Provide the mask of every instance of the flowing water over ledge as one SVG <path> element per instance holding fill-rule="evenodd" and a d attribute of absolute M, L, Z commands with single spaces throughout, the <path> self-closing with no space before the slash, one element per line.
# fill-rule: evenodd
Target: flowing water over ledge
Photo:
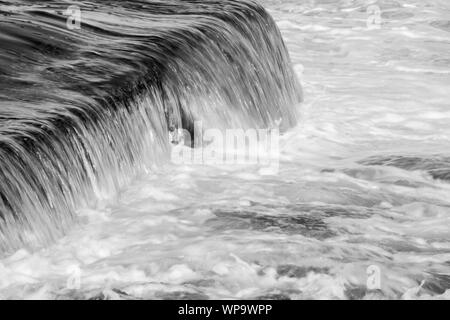
<path fill-rule="evenodd" d="M 279 174 L 271 176 L 259 175 L 259 169 L 251 166 L 232 167 L 187 165 L 183 166 L 169 165 L 135 179 L 115 197 L 78 211 L 81 223 L 72 228 L 68 235 L 49 247 L 33 252 L 21 249 L 0 262 L 0 297 L 55 298 L 116 298 L 129 299 L 152 298 L 226 298 L 319 299 L 450 298 L 450 152 L 449 102 L 450 66 L 450 6 L 447 1 L 377 1 L 382 17 L 380 29 L 370 29 L 366 26 L 368 1 L 273 1 L 262 1 L 277 22 L 305 91 L 305 102 L 300 106 L 301 124 L 283 135 L 280 143 L 282 152 Z M 380 272 L 381 290 L 369 290 L 367 270 L 371 265 Z M 79 279 L 79 290 L 73 287 Z"/>

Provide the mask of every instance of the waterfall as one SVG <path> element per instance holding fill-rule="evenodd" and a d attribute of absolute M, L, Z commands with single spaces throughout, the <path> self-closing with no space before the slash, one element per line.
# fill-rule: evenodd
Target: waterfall
<path fill-rule="evenodd" d="M 151 170 L 168 160 L 170 150 L 169 131 L 175 128 L 190 128 L 194 120 L 201 120 L 206 127 L 225 128 L 265 128 L 280 120 L 282 129 L 294 126 L 297 120 L 296 105 L 301 99 L 301 90 L 290 64 L 290 60 L 279 31 L 269 14 L 257 3 L 249 0 L 129 1 L 96 1 L 80 4 L 80 29 L 68 28 L 68 17 L 64 13 L 73 2 L 23 1 L 2 1 L 0 12 L 0 252 L 8 252 L 25 246 L 34 247 L 47 245 L 65 233 L 76 221 L 76 209 L 112 195 L 141 172 Z"/>

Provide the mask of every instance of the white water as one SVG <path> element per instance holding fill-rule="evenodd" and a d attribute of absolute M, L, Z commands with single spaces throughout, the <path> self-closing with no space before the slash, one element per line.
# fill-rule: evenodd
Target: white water
<path fill-rule="evenodd" d="M 263 2 L 278 23 L 305 91 L 305 101 L 301 106 L 302 120 L 299 126 L 282 137 L 280 172 L 274 176 L 261 176 L 257 167 L 246 166 L 238 168 L 170 165 L 143 176 L 114 198 L 79 212 L 81 223 L 55 245 L 33 253 L 22 250 L 0 261 L 0 298 L 248 298 L 266 297 L 299 299 L 398 298 L 450 298 L 450 181 L 433 179 L 425 170 L 406 170 L 401 167 L 357 164 L 368 157 L 411 156 L 434 161 L 438 156 L 450 156 L 450 90 L 450 3 L 445 0 L 409 1 L 377 1 L 383 14 L 380 29 L 370 29 L 366 26 L 368 1 L 267 1 Z M 380 268 L 381 290 L 368 290 L 366 270 L 371 264 Z M 449 159 L 443 166 L 450 170 Z"/>

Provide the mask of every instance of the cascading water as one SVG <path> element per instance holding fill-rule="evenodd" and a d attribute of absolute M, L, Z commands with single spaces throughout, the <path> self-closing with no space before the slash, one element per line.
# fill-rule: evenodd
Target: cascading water
<path fill-rule="evenodd" d="M 294 126 L 297 117 L 294 105 L 302 99 L 299 86 L 291 68 L 289 58 L 279 32 L 270 16 L 253 1 L 198 1 L 115 1 L 81 4 L 81 29 L 67 28 L 67 18 L 63 13 L 72 2 L 4 2 L 0 8 L 0 183 L 0 250 L 5 253 L 22 247 L 45 245 L 64 234 L 76 221 L 75 209 L 82 205 L 91 204 L 116 192 L 139 173 L 167 160 L 169 148 L 168 130 L 178 127 L 189 128 L 194 120 L 202 120 L 206 127 L 264 128 L 281 119 L 284 127 Z"/>
<path fill-rule="evenodd" d="M 446 0 L 259 0 L 276 23 L 256 4 L 249 1 L 126 1 L 62 2 L 0 1 L 0 188 L 1 218 L 0 298 L 91 299 L 450 299 L 450 161 L 449 62 L 450 2 Z M 174 150 L 190 154 L 214 145 L 206 138 L 201 149 L 169 144 L 180 126 L 191 131 L 196 120 L 201 120 L 204 128 L 273 128 L 279 122 L 283 131 L 278 140 L 278 172 L 262 175 L 261 164 L 229 164 L 173 161 Z M 65 11 L 69 5 L 78 5 L 81 12 L 81 29 L 67 29 Z M 296 108 L 302 94 L 295 78 L 300 77 L 305 100 Z M 277 26 L 289 51 L 289 59 Z"/>

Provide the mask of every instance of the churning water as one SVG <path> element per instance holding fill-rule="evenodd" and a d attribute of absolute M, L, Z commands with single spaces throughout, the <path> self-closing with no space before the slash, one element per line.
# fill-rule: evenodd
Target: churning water
<path fill-rule="evenodd" d="M 128 3 L 82 6 L 82 30 L 65 30 L 61 4 L 47 7 L 6 4 L 0 8 L 0 107 L 0 186 L 1 230 L 0 291 L 1 298 L 119 298 L 123 299 L 224 298 L 319 299 L 450 298 L 450 90 L 450 3 L 445 0 L 410 1 L 316 0 L 261 0 L 281 31 L 290 59 L 271 19 L 251 3 L 203 1 Z M 281 122 L 279 171 L 265 176 L 258 165 L 175 165 L 169 161 L 168 128 L 180 126 L 189 127 L 193 119 L 201 119 L 208 128 L 261 128 Z M 305 91 L 300 105 L 301 89 L 291 71 L 290 62 Z"/>

